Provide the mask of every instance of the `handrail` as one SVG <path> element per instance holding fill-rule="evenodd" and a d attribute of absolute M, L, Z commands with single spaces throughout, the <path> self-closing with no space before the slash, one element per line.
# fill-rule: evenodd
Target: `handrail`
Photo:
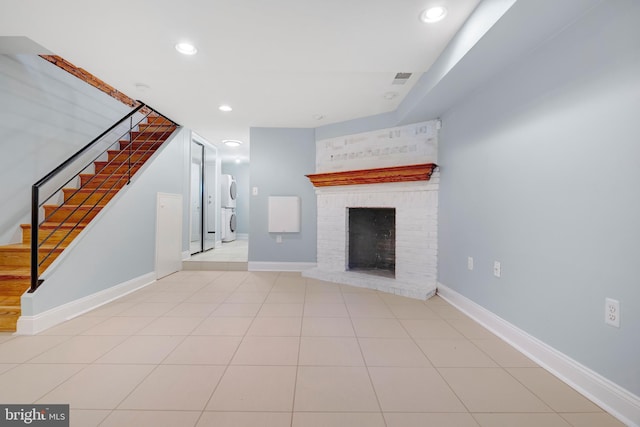
<path fill-rule="evenodd" d="M 137 101 L 138 106 L 125 115 L 106 130 L 39 180 L 32 186 L 31 213 L 31 285 L 29 292 L 34 292 L 43 281 L 39 278 L 40 273 L 39 268 L 60 246 L 71 234 L 103 200 L 111 191 L 117 191 L 122 180 L 127 180 L 125 185 L 130 183 L 132 173 L 132 169 L 143 163 L 144 159 L 140 158 L 132 162 L 132 156 L 137 155 L 145 156 L 154 150 L 149 147 L 140 151 L 156 132 L 144 139 L 133 138 L 134 128 L 138 128 L 145 120 L 152 119 L 167 120 L 172 126 L 179 126 L 176 122 L 161 114 L 141 101 Z M 41 243 L 39 239 L 39 210 L 45 203 L 77 177 L 89 166 L 117 144 L 121 143 L 126 135 L 130 135 L 125 152 L 120 146 L 120 151 L 128 154 L 126 161 L 119 165 L 107 178 L 103 183 L 99 183 L 66 217 Z M 76 163 L 81 156 L 97 146 L 106 136 L 124 124 L 129 119 L 128 129 L 119 136 L 95 157 L 78 169 L 76 173 L 57 189 L 49 192 L 49 194 L 45 199 L 41 199 L 40 190 L 44 185 Z M 40 261 L 39 254 L 39 248 L 57 231 L 61 228 L 63 223 L 73 216 L 83 203 L 87 202 L 98 190 L 104 190 L 103 184 L 108 185 L 108 181 L 122 166 L 127 169 L 125 177 L 116 180 L 97 201 L 88 203 L 93 204 L 44 258 Z M 165 139 L 175 128 L 162 131 L 161 136 Z M 134 124 L 133 116 L 139 112 L 144 116 Z M 59 206 L 41 222 L 46 222 L 60 207 Z M 105 168 L 113 163 L 115 159 L 108 160 Z M 134 143 L 140 143 L 139 147 L 132 151 Z M 99 171 L 95 171 L 95 175 L 86 182 L 93 180 Z M 75 196 L 81 188 L 78 188 L 71 196 Z M 156 123 L 156 128 L 166 123 Z M 145 124 L 153 127 L 153 123 Z"/>
<path fill-rule="evenodd" d="M 90 148 L 101 139 L 106 135 L 113 130 L 125 120 L 133 115 L 145 106 L 141 104 L 123 117 L 102 133 L 66 160 L 59 165 L 33 185 L 34 186 L 40 187 L 47 182 L 56 175 L 63 169 L 69 165 L 82 154 Z"/>

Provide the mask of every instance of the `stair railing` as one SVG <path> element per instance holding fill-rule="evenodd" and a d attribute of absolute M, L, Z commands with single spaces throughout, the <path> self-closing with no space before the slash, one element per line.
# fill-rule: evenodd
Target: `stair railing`
<path fill-rule="evenodd" d="M 99 203 L 107 197 L 111 196 L 121 188 L 131 182 L 131 177 L 136 171 L 179 125 L 142 102 L 137 100 L 139 105 L 37 182 L 32 186 L 31 211 L 31 284 L 29 292 L 33 292 L 44 282 L 40 277 L 40 268 L 88 217 L 94 211 L 101 207 Z M 74 180 L 83 180 L 82 173 L 88 169 L 92 164 L 119 145 L 120 153 L 107 160 L 103 167 L 78 185 L 76 189 L 68 198 L 70 199 L 80 194 L 80 190 L 95 179 L 95 186 L 91 186 L 92 191 L 87 194 L 70 213 L 55 226 L 44 239 L 39 240 L 39 226 L 51 219 L 60 209 L 64 202 L 50 212 L 40 222 L 40 210 Z M 69 222 L 73 224 L 45 255 L 41 253 L 41 249 L 62 225 Z M 145 133 L 136 131 L 141 124 L 153 129 L 162 129 L 159 131 L 151 130 L 145 138 Z M 109 175 L 102 174 L 103 182 L 97 182 L 98 173 L 103 170 L 108 170 L 109 166 L 115 166 Z M 49 190 L 46 197 L 42 197 L 43 186 L 54 181 L 53 190 Z M 84 212 L 80 212 L 80 219 L 69 221 L 78 210 L 82 205 Z M 116 161 L 121 154 L 126 157 L 125 161 Z M 93 202 L 85 203 L 95 195 L 99 195 Z M 155 144 L 149 142 L 157 140 L 164 141 Z M 64 181 L 60 186 L 55 180 Z M 128 141 L 124 147 L 121 144 Z"/>

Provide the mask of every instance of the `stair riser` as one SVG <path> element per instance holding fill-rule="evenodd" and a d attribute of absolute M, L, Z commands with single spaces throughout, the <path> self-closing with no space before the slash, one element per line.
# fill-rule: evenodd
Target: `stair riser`
<path fill-rule="evenodd" d="M 112 161 L 129 162 L 129 153 L 125 151 L 113 151 L 109 150 L 108 153 L 108 161 Z M 135 163 L 139 161 L 143 162 L 150 158 L 153 153 L 149 152 L 150 153 L 136 153 L 131 155 L 131 163 Z"/>
<path fill-rule="evenodd" d="M 129 173 L 116 173 L 118 172 L 112 174 L 110 173 L 84 174 L 80 174 L 80 187 L 84 189 L 84 186 L 93 184 L 92 188 L 99 187 L 103 187 L 102 190 L 107 191 L 112 191 L 116 188 L 111 189 L 102 185 L 97 185 L 103 182 L 108 182 L 112 183 L 117 182 L 124 182 L 126 183 L 133 174 L 129 175 Z"/>
<path fill-rule="evenodd" d="M 148 116 L 147 119 L 147 125 L 156 125 L 161 124 L 168 125 L 172 125 L 174 124 L 170 121 L 162 117 L 158 116 Z"/>
<path fill-rule="evenodd" d="M 0 294 L 4 296 L 21 296 L 26 290 L 30 288 L 30 279 L 7 279 L 1 280 L 0 278 Z"/>
<path fill-rule="evenodd" d="M 20 308 L 18 307 L 15 312 L 3 314 L 0 314 L 0 331 L 7 332 L 15 332 L 17 329 L 17 321 L 20 316 L 21 312 Z"/>
<path fill-rule="evenodd" d="M 73 208 L 69 208 L 63 207 L 59 210 L 53 213 L 45 213 L 46 222 L 69 222 L 76 223 L 81 222 L 85 223 L 91 220 L 97 215 L 101 208 L 100 206 L 97 206 L 92 209 L 81 207 L 73 213 Z"/>
<path fill-rule="evenodd" d="M 104 179 L 97 178 L 90 181 L 87 179 L 82 184 L 82 188 L 86 190 L 93 190 L 98 189 L 102 191 L 117 191 L 126 185 L 129 180 L 127 176 L 121 176 L 123 177 Z"/>
<path fill-rule="evenodd" d="M 128 163 L 120 163 L 122 162 L 108 164 L 108 162 L 95 162 L 95 168 L 97 173 L 106 174 L 117 174 L 121 175 L 129 173 L 129 167 Z M 141 168 L 142 164 L 138 164 L 131 167 L 131 175 L 135 174 L 135 172 Z"/>
<path fill-rule="evenodd" d="M 117 194 L 117 190 L 107 192 L 102 190 L 98 190 L 93 195 L 88 192 L 80 192 L 75 194 L 71 196 L 72 192 L 69 192 L 69 196 L 67 196 L 65 191 L 65 203 L 67 204 L 78 205 L 87 204 L 92 206 L 97 203 L 101 205 L 105 204 L 112 198 Z"/>
<path fill-rule="evenodd" d="M 7 266 L 25 268 L 30 268 L 30 251 L 24 250 L 25 251 L 0 252 L 0 264 Z M 63 248 L 58 248 L 40 267 L 40 271 L 44 271 L 55 259 L 61 252 Z M 44 250 L 39 253 L 39 258 L 41 262 L 46 257 L 48 252 Z"/>
<path fill-rule="evenodd" d="M 138 150 L 139 151 L 146 151 L 148 148 L 154 151 L 162 145 L 165 142 L 163 141 L 152 140 L 154 141 L 139 142 L 135 141 L 131 144 L 131 149 L 134 151 Z M 129 150 L 129 141 L 120 141 L 119 146 L 120 150 Z"/>
<path fill-rule="evenodd" d="M 161 131 L 170 133 L 174 131 L 176 127 L 170 124 L 154 123 L 147 124 L 142 124 L 138 125 L 138 132 L 152 132 Z"/>
<path fill-rule="evenodd" d="M 56 244 L 64 240 L 64 243 L 69 244 L 82 230 L 81 228 L 77 228 L 72 231 L 69 229 L 61 229 L 56 231 L 52 233 L 51 230 L 40 230 L 39 232 L 38 239 L 40 243 L 44 242 L 47 244 Z M 31 244 L 31 235 L 30 230 L 23 230 L 23 243 L 27 244 Z"/>
<path fill-rule="evenodd" d="M 142 123 L 138 125 L 140 131 L 150 127 L 156 127 L 167 128 L 175 130 L 177 126 L 171 122 L 165 119 L 157 117 L 159 118 L 149 118 L 146 123 Z"/>
<path fill-rule="evenodd" d="M 145 131 L 141 132 L 139 131 L 131 132 L 131 136 L 132 140 L 141 142 L 154 139 L 157 140 L 166 140 L 171 134 L 173 130 L 167 129 L 163 129 L 156 131 Z"/>

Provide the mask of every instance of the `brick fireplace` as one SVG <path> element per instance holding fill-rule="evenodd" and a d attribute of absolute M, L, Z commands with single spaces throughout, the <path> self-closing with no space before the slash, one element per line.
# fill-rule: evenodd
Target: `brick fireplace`
<path fill-rule="evenodd" d="M 426 299 L 435 294 L 437 277 L 437 220 L 438 198 L 438 172 L 432 173 L 432 168 L 436 166 L 432 164 L 427 176 L 415 176 L 415 180 L 398 182 L 385 182 L 345 185 L 331 185 L 329 181 L 316 188 L 317 200 L 317 267 L 303 272 L 304 276 L 344 284 L 374 289 L 398 295 L 421 299 Z M 377 274 L 349 268 L 349 211 L 356 208 L 393 209 L 395 226 L 394 265 L 393 274 Z M 383 171 L 388 168 L 382 168 L 377 171 Z"/>
<path fill-rule="evenodd" d="M 316 173 L 308 176 L 316 189 L 317 201 L 317 267 L 303 272 L 303 276 L 349 285 L 368 288 L 408 297 L 425 299 L 435 294 L 437 279 L 438 174 L 436 170 L 438 132 L 441 122 L 434 120 L 426 122 L 316 141 Z M 367 212 L 363 224 L 380 222 L 380 230 L 363 231 L 362 224 L 354 224 L 351 217 L 354 212 Z M 354 239 L 363 241 L 364 247 L 350 247 Z M 350 236 L 353 226 L 366 235 Z"/>

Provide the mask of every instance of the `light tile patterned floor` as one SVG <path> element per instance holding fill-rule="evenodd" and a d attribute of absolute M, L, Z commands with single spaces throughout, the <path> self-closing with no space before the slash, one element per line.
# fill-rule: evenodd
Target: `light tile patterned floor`
<path fill-rule="evenodd" d="M 105 426 L 327 427 L 500 426 L 620 426 L 618 421 L 436 296 L 425 302 L 304 278 L 297 273 L 255 273 L 232 271 L 183 271 L 165 278 L 144 289 L 35 336 L 0 336 L 0 403 L 70 403 L 72 427 Z"/>

